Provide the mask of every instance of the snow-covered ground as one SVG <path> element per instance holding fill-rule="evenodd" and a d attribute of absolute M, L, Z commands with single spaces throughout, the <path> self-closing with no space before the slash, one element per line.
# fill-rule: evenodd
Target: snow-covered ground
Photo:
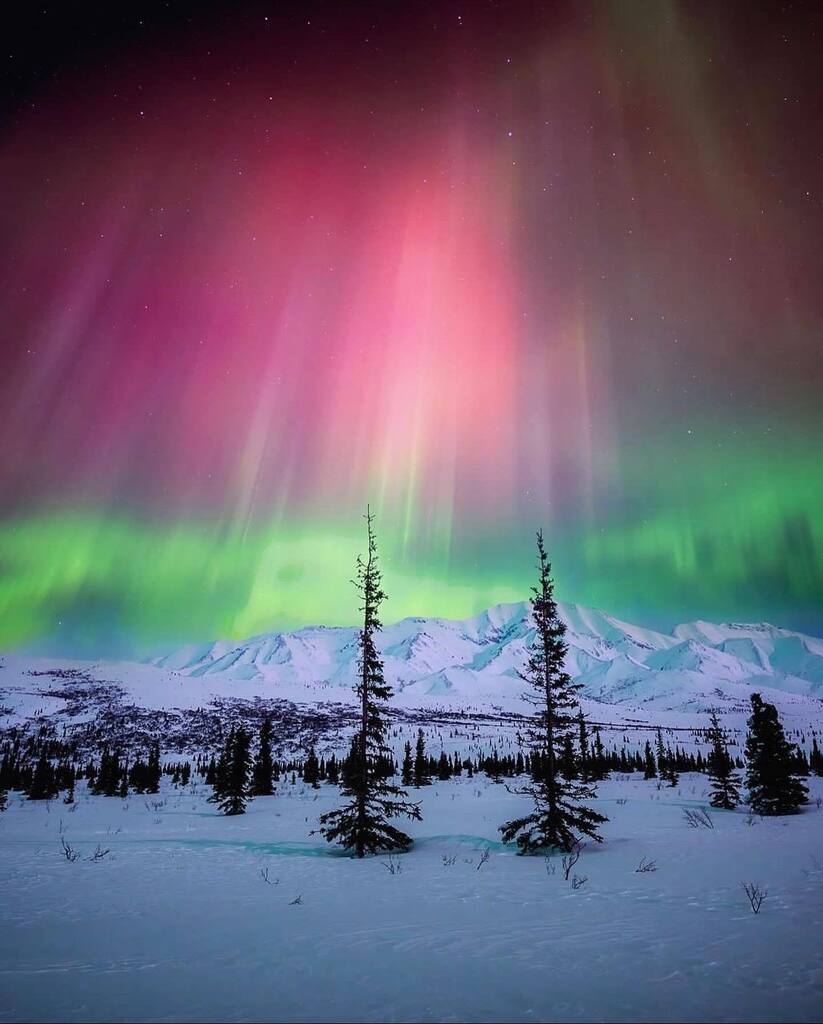
<path fill-rule="evenodd" d="M 227 819 L 217 812 L 202 781 L 182 791 L 165 779 L 159 797 L 94 798 L 79 784 L 76 804 L 28 802 L 16 793 L 0 818 L 0 1021 L 327 1021 L 818 1021 L 823 1019 L 823 815 L 823 778 L 809 779 L 813 799 L 802 814 L 787 818 L 755 819 L 746 812 L 711 812 L 712 829 L 689 828 L 682 811 L 707 806 L 706 778 L 684 775 L 675 791 L 631 776 L 602 782 L 596 805 L 609 816 L 602 846 L 588 846 L 573 872 L 587 880 L 576 889 L 564 878 L 560 859 L 522 858 L 499 843 L 498 825 L 524 811 L 525 798 L 485 778 L 464 776 L 417 791 L 424 820 L 407 826 L 417 842 L 408 856 L 354 861 L 310 834 L 339 791 L 281 782 L 276 797 L 254 800 L 245 816 Z M 0 657 L 0 730 L 32 735 L 45 727 L 89 757 L 107 740 L 133 755 L 160 738 L 165 759 L 216 751 L 228 722 L 242 720 L 256 732 L 264 712 L 273 716 L 278 757 L 345 752 L 351 725 L 357 630 L 316 628 L 177 650 L 147 663 L 76 662 L 11 654 Z M 823 726 L 823 641 L 766 624 L 687 623 L 665 635 L 577 605 L 564 605 L 571 674 L 583 684 L 583 707 L 591 725 L 600 724 L 605 748 L 638 750 L 661 725 L 665 743 L 706 754 L 707 710 L 718 709 L 736 757 L 741 753 L 750 693 L 756 689 L 777 706 L 790 740 L 808 748 Z M 524 685 L 518 675 L 532 631 L 526 604 L 501 605 L 469 620 L 407 619 L 386 628 L 379 639 L 392 686 L 390 739 L 397 757 L 422 726 L 430 754 L 516 754 Z M 742 885 L 754 881 L 769 891 L 759 915 L 752 914 Z M 79 854 L 67 861 L 61 839 Z M 642 857 L 657 870 L 637 872 Z"/>
<path fill-rule="evenodd" d="M 560 859 L 522 858 L 498 843 L 497 826 L 524 808 L 524 799 L 482 776 L 464 777 L 411 792 L 422 801 L 423 821 L 408 826 L 417 841 L 411 853 L 401 858 L 354 861 L 309 834 L 338 791 L 281 783 L 275 797 L 256 799 L 242 818 L 224 818 L 216 812 L 202 783 L 178 791 L 165 778 L 161 795 L 122 800 L 88 796 L 81 785 L 75 811 L 61 803 L 29 803 L 15 793 L 0 820 L 0 977 L 0 1019 L 8 1021 L 356 1021 L 819 1021 L 823 1014 L 823 812 L 813 800 L 801 815 L 752 820 L 746 812 L 710 812 L 714 829 L 691 829 L 683 819 L 683 809 L 707 806 L 705 777 L 686 775 L 674 791 L 634 777 L 602 782 L 596 806 L 609 816 L 602 847 L 587 846 L 573 872 L 588 879 L 577 891 L 564 879 Z M 769 890 L 762 910 L 753 916 L 740 883 L 752 880 Z M 62 854 L 61 835 L 81 856 L 71 863 Z M 656 862 L 656 871 L 636 872 L 643 857 Z M 812 797 L 823 797 L 823 779 L 812 779 Z M 109 852 L 98 862 L 89 860 L 98 846 Z"/>

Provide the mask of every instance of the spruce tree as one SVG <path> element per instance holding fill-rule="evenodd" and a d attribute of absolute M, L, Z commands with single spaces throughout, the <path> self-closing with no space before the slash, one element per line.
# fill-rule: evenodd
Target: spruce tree
<path fill-rule="evenodd" d="M 56 796 L 58 792 L 54 769 L 43 748 L 34 770 L 27 794 L 29 800 L 49 800 Z"/>
<path fill-rule="evenodd" d="M 649 780 L 657 777 L 657 768 L 653 751 L 648 739 L 645 744 L 643 765 L 644 769 L 644 779 Z"/>
<path fill-rule="evenodd" d="M 249 796 L 249 777 L 251 765 L 250 744 L 250 734 L 241 726 L 231 729 L 216 767 L 214 790 L 210 800 L 217 803 L 223 814 L 230 816 L 244 813 Z"/>
<path fill-rule="evenodd" d="M 739 779 L 734 769 L 734 764 L 727 747 L 724 733 L 721 727 L 716 713 L 712 713 L 710 717 L 711 725 L 707 735 L 713 746 L 707 758 L 707 770 L 711 783 L 712 795 L 710 799 L 711 806 L 720 809 L 733 810 L 740 802 Z"/>
<path fill-rule="evenodd" d="M 666 749 L 663 744 L 662 735 L 660 728 L 657 729 L 657 765 L 660 778 L 668 782 L 669 786 L 673 788 L 677 786 L 679 780 L 679 776 L 677 771 L 675 758 L 670 749 Z"/>
<path fill-rule="evenodd" d="M 404 757 L 402 765 L 401 784 L 405 787 L 411 787 L 414 781 L 414 761 L 412 757 L 410 741 L 406 741 L 404 749 Z"/>
<path fill-rule="evenodd" d="M 251 794 L 255 796 L 267 796 L 274 794 L 274 787 L 273 782 L 274 770 L 272 754 L 272 742 L 273 728 L 271 716 L 266 715 L 261 725 L 257 757 L 255 758 L 252 775 Z"/>
<path fill-rule="evenodd" d="M 579 755 L 578 761 L 580 778 L 584 782 L 588 782 L 590 775 L 590 753 L 587 724 L 583 715 L 582 710 L 580 710 L 577 715 Z"/>
<path fill-rule="evenodd" d="M 419 820 L 421 816 L 417 805 L 404 801 L 407 792 L 387 781 L 380 767 L 380 760 L 392 757 L 385 738 L 387 727 L 385 708 L 392 691 L 384 676 L 383 663 L 376 648 L 376 634 L 382 627 L 378 611 L 386 596 L 382 586 L 372 515 L 367 507 L 367 558 L 358 557 L 355 584 L 362 602 L 363 626 L 359 634 L 359 675 L 356 690 L 360 705 L 360 720 L 353 753 L 354 760 L 342 790 L 343 796 L 350 798 L 348 804 L 320 816 L 321 832 L 329 842 L 338 842 L 359 857 L 385 850 L 408 850 L 412 844 L 411 838 L 390 823 L 389 819 L 400 815 Z"/>
<path fill-rule="evenodd" d="M 746 784 L 752 809 L 757 813 L 770 816 L 796 813 L 808 797 L 807 787 L 794 774 L 796 768 L 793 745 L 787 741 L 775 706 L 763 701 L 759 693 L 752 693 L 751 698 L 751 715 L 747 722 L 749 730 L 746 743 L 746 757 L 747 761 Z"/>
<path fill-rule="evenodd" d="M 578 762 L 575 756 L 572 738 L 570 734 L 564 738 L 563 752 L 559 760 L 559 769 L 566 779 L 573 779 L 579 777 L 578 766 Z"/>
<path fill-rule="evenodd" d="M 813 737 L 811 754 L 809 760 L 810 769 L 816 776 L 823 776 L 823 756 L 819 748 L 816 737 Z"/>
<path fill-rule="evenodd" d="M 425 749 L 425 742 L 422 729 L 418 729 L 416 744 L 414 764 L 414 787 L 420 787 L 430 784 L 430 774 L 428 764 L 428 760 Z"/>
<path fill-rule="evenodd" d="M 105 746 L 101 752 L 99 768 L 90 782 L 90 788 L 94 794 L 112 797 L 117 796 L 121 783 L 121 768 L 118 755 L 110 751 Z"/>
<path fill-rule="evenodd" d="M 161 758 L 159 741 L 155 741 L 149 753 L 147 764 L 147 769 L 145 775 L 146 791 L 150 793 L 155 793 L 159 792 L 162 771 L 161 766 Z"/>
<path fill-rule="evenodd" d="M 550 566 L 544 547 L 542 531 L 538 531 L 537 539 L 539 580 L 531 601 L 535 632 L 530 644 L 527 665 L 522 677 L 532 690 L 526 697 L 534 707 L 527 738 L 542 762 L 541 777 L 520 791 L 533 798 L 532 813 L 508 822 L 500 828 L 504 843 L 516 839 L 520 854 L 530 854 L 557 849 L 569 851 L 583 834 L 599 842 L 598 828 L 607 818 L 580 802 L 594 797 L 595 789 L 582 780 L 564 778 L 558 769 L 567 736 L 579 725 L 577 692 L 580 688 L 563 669 L 567 649 L 564 624 L 558 615 Z"/>
<path fill-rule="evenodd" d="M 319 788 L 320 767 L 314 746 L 309 749 L 308 754 L 304 763 L 302 779 L 305 783 L 310 784 L 314 789 Z"/>
<path fill-rule="evenodd" d="M 592 747 L 591 766 L 590 770 L 591 778 L 598 781 L 602 780 L 608 777 L 610 771 L 601 736 L 600 728 L 596 727 L 594 731 L 594 739 Z"/>

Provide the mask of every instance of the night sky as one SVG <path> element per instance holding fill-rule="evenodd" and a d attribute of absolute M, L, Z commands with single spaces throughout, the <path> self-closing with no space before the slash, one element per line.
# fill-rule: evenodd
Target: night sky
<path fill-rule="evenodd" d="M 468 3 L 31 4 L 3 26 L 0 149 L 0 645 L 105 654 L 311 623 L 350 623 L 358 616 L 350 582 L 367 500 L 375 513 L 390 600 L 385 615 L 468 615 L 498 601 L 524 599 L 533 575 L 533 530 L 543 525 L 562 597 L 659 626 L 694 617 L 769 620 L 823 634 L 823 11 L 818 4 L 710 2 Z"/>

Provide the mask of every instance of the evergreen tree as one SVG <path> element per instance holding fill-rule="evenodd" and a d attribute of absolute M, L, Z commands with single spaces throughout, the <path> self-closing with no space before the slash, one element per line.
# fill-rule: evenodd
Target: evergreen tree
<path fill-rule="evenodd" d="M 156 740 L 149 753 L 145 778 L 146 791 L 149 793 L 155 793 L 159 792 L 162 771 L 161 764 L 160 744 Z"/>
<path fill-rule="evenodd" d="M 657 767 L 651 746 L 648 739 L 645 744 L 644 757 L 644 779 L 649 780 L 657 777 Z"/>
<path fill-rule="evenodd" d="M 537 535 L 539 581 L 531 600 L 535 629 L 526 669 L 522 676 L 532 690 L 527 699 L 535 706 L 527 738 L 543 762 L 542 779 L 534 781 L 521 791 L 532 797 L 534 808 L 530 814 L 507 822 L 500 829 L 504 843 L 516 839 L 521 854 L 529 854 L 555 849 L 570 850 L 583 834 L 599 842 L 598 828 L 606 819 L 603 815 L 579 802 L 594 796 L 594 788 L 584 781 L 564 778 L 558 769 L 568 735 L 579 725 L 577 692 L 580 688 L 563 669 L 567 649 L 564 624 L 559 617 L 553 592 L 554 588 L 541 530 Z"/>
<path fill-rule="evenodd" d="M 710 799 L 711 806 L 721 809 L 734 809 L 740 801 L 739 779 L 734 769 L 734 763 L 728 751 L 724 733 L 721 727 L 716 713 L 712 713 L 710 717 L 711 725 L 707 735 L 712 745 L 707 761 L 708 775 L 711 781 L 712 795 Z"/>
<path fill-rule="evenodd" d="M 600 731 L 599 726 L 594 729 L 594 740 L 592 748 L 591 766 L 590 773 L 592 778 L 596 780 L 601 780 L 607 778 L 609 774 L 609 764 L 605 753 Z"/>
<path fill-rule="evenodd" d="M 579 710 L 577 718 L 579 754 L 578 762 L 579 766 L 579 776 L 583 782 L 588 782 L 590 775 L 590 755 L 587 724 L 583 715 L 582 710 Z"/>
<path fill-rule="evenodd" d="M 314 745 L 310 749 L 303 768 L 303 781 L 315 788 L 319 788 L 319 764 Z"/>
<path fill-rule="evenodd" d="M 794 747 L 787 741 L 775 707 L 763 701 L 759 693 L 752 693 L 751 698 L 751 715 L 748 720 L 748 732 L 746 744 L 747 774 L 746 784 L 752 809 L 761 815 L 783 815 L 797 812 L 808 796 L 807 786 L 795 777 Z"/>
<path fill-rule="evenodd" d="M 232 726 L 225 740 L 223 748 L 220 752 L 214 764 L 213 781 L 213 791 L 209 800 L 219 804 L 228 793 L 230 764 L 235 740 L 235 730 Z"/>
<path fill-rule="evenodd" d="M 120 787 L 121 779 L 121 769 L 119 759 L 117 754 L 109 751 L 105 746 L 101 752 L 99 768 L 90 781 L 90 788 L 94 794 L 112 797 L 117 795 Z"/>
<path fill-rule="evenodd" d="M 359 745 L 358 733 L 356 733 L 352 738 L 348 755 L 343 760 L 341 768 L 342 784 L 343 788 L 349 788 L 354 785 L 358 775 Z"/>
<path fill-rule="evenodd" d="M 46 754 L 44 747 L 35 766 L 27 794 L 29 800 L 49 800 L 56 796 L 58 792 L 54 769 Z"/>
<path fill-rule="evenodd" d="M 404 757 L 402 765 L 401 782 L 402 786 L 407 787 L 412 786 L 414 779 L 414 761 L 412 757 L 410 741 L 406 741 L 404 749 Z"/>
<path fill-rule="evenodd" d="M 376 648 L 376 634 L 382 627 L 379 616 L 380 605 L 387 596 L 382 588 L 382 574 L 379 567 L 372 515 L 367 507 L 367 557 L 357 559 L 356 586 L 362 602 L 363 626 L 359 634 L 359 677 L 356 690 L 360 703 L 360 719 L 354 752 L 356 759 L 342 793 L 351 800 L 344 807 L 322 814 L 320 831 L 329 842 L 337 841 L 360 857 L 383 850 L 408 850 L 412 844 L 411 838 L 390 823 L 389 819 L 400 815 L 419 820 L 421 816 L 417 805 L 404 801 L 405 791 L 389 782 L 381 773 L 378 762 L 383 758 L 391 758 L 391 751 L 386 744 L 386 726 L 385 706 L 392 692 L 384 676 L 383 663 Z"/>
<path fill-rule="evenodd" d="M 576 759 L 571 735 L 564 736 L 563 750 L 559 760 L 559 770 L 566 779 L 574 779 L 578 777 L 577 759 Z"/>
<path fill-rule="evenodd" d="M 425 742 L 422 729 L 418 729 L 416 744 L 414 764 L 414 787 L 420 787 L 430 784 L 430 773 L 425 748 Z"/>
<path fill-rule="evenodd" d="M 230 816 L 244 813 L 249 796 L 249 778 L 251 765 L 250 744 L 250 734 L 241 726 L 231 729 L 224 748 L 216 766 L 214 790 L 210 800 L 217 803 L 220 809 L 225 815 Z"/>
<path fill-rule="evenodd" d="M 673 788 L 677 786 L 679 780 L 679 776 L 677 771 L 675 758 L 670 749 L 664 748 L 661 731 L 658 727 L 657 734 L 657 765 L 660 778 L 668 782 L 669 786 Z"/>
<path fill-rule="evenodd" d="M 252 796 L 265 796 L 274 794 L 274 787 L 273 783 L 274 769 L 272 754 L 272 746 L 273 726 L 271 716 L 266 714 L 261 725 L 257 757 L 255 758 L 252 775 L 251 792 Z"/>
<path fill-rule="evenodd" d="M 823 776 L 823 756 L 819 748 L 816 737 L 813 737 L 812 746 L 812 750 L 809 761 L 810 769 L 816 776 Z"/>

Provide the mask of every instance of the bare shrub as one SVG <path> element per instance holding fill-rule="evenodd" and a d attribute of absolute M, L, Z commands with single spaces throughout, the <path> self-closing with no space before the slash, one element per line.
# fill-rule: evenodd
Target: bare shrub
<path fill-rule="evenodd" d="M 655 872 L 657 869 L 655 860 L 647 860 L 644 856 L 635 870 L 635 873 L 648 873 Z"/>
<path fill-rule="evenodd" d="M 61 845 L 63 854 L 68 862 L 74 862 L 78 860 L 80 855 L 66 840 L 65 837 L 61 836 Z"/>
<path fill-rule="evenodd" d="M 573 890 L 575 891 L 581 887 L 587 882 L 589 876 L 581 876 L 574 874 L 571 880 L 571 885 Z"/>
<path fill-rule="evenodd" d="M 445 855 L 445 853 L 442 857 L 443 866 L 450 867 L 456 863 L 457 857 L 456 855 Z"/>
<path fill-rule="evenodd" d="M 480 859 L 475 869 L 479 871 L 482 866 L 489 860 L 490 856 L 490 852 L 489 848 L 484 848 L 481 854 Z"/>
<path fill-rule="evenodd" d="M 713 822 L 707 811 L 703 808 L 697 809 L 683 808 L 683 819 L 690 828 L 698 829 L 702 828 L 709 829 L 715 828 Z"/>
<path fill-rule="evenodd" d="M 109 848 L 104 849 L 98 844 L 94 853 L 88 860 L 91 862 L 98 862 L 104 859 L 110 852 Z"/>
<path fill-rule="evenodd" d="M 402 864 L 399 858 L 389 853 L 388 859 L 381 862 L 391 875 L 397 875 L 402 873 Z"/>
<path fill-rule="evenodd" d="M 269 874 L 269 868 L 267 867 L 260 870 L 261 877 L 266 884 L 270 885 L 275 886 L 279 884 L 279 878 L 274 880 L 270 879 Z"/>
<path fill-rule="evenodd" d="M 768 895 L 767 891 L 760 888 L 755 882 L 742 882 L 741 885 L 749 901 L 751 909 L 754 914 L 758 914 L 764 901 Z"/>
<path fill-rule="evenodd" d="M 578 839 L 572 846 L 570 851 L 561 860 L 564 876 L 564 880 L 568 881 L 572 870 L 580 858 L 581 853 L 585 845 Z"/>

